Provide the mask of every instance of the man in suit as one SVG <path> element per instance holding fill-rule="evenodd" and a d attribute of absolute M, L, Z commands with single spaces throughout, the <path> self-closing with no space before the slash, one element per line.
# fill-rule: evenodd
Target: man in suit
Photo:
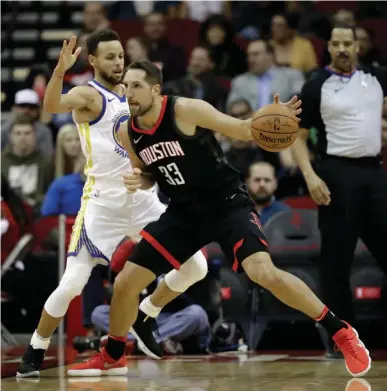
<path fill-rule="evenodd" d="M 182 78 L 166 83 L 163 89 L 164 93 L 170 95 L 177 95 L 189 98 L 203 99 L 221 111 L 225 110 L 225 104 L 228 91 L 226 87 L 222 84 L 220 79 L 213 71 L 215 64 L 215 60 L 211 48 L 205 45 L 196 45 L 191 52 L 186 75 Z"/>
<path fill-rule="evenodd" d="M 252 42 L 248 45 L 247 52 L 249 71 L 236 77 L 232 81 L 231 91 L 228 98 L 227 107 L 237 100 L 244 99 L 248 101 L 255 112 L 259 108 L 272 102 L 274 93 L 279 93 L 281 97 L 284 101 L 291 98 L 295 94 L 299 93 L 305 81 L 303 74 L 298 70 L 287 67 L 275 67 L 273 64 L 273 50 L 270 44 L 262 40 L 257 40 Z"/>

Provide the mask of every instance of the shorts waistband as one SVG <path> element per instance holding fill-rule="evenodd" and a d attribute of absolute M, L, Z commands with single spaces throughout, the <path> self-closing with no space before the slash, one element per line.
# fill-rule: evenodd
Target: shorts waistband
<path fill-rule="evenodd" d="M 324 154 L 325 155 L 320 155 L 319 158 L 323 160 L 335 160 L 345 162 L 359 166 L 364 167 L 377 167 L 382 166 L 382 157 L 381 155 L 365 157 L 360 157 L 356 158 L 339 156 Z"/>

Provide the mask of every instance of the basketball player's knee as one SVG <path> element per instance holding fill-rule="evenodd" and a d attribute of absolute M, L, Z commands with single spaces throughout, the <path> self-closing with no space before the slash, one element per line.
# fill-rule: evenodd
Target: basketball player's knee
<path fill-rule="evenodd" d="M 130 262 L 127 262 L 121 272 L 117 276 L 114 283 L 114 293 L 117 295 L 139 295 L 146 287 L 150 283 L 147 278 L 145 282 L 145 275 L 143 279 L 142 271 L 144 271 L 144 268 Z"/>
<path fill-rule="evenodd" d="M 185 263 L 181 268 L 188 278 L 196 282 L 204 279 L 208 272 L 208 264 L 206 259 L 201 251 L 200 251 L 195 254 L 189 259 Z"/>
<path fill-rule="evenodd" d="M 71 300 L 75 297 L 80 295 L 82 292 L 87 282 L 87 279 L 85 282 L 85 280 L 81 278 L 75 279 L 71 279 L 67 278 L 69 279 L 63 279 L 60 283 L 58 288 L 63 295 L 71 299 Z"/>
<path fill-rule="evenodd" d="M 194 256 L 189 259 L 183 264 L 179 270 L 173 270 L 168 273 L 165 277 L 165 283 L 172 291 L 177 292 L 183 292 L 187 290 L 190 286 L 199 281 L 203 279 L 207 274 L 208 270 L 208 266 L 207 261 L 201 251 L 198 251 Z"/>
<path fill-rule="evenodd" d="M 265 288 L 270 290 L 271 288 L 280 284 L 280 277 L 278 273 L 278 269 L 273 264 L 269 254 L 261 252 L 254 254 L 247 258 L 243 261 L 242 265 L 245 271 L 249 278 L 261 286 Z"/>

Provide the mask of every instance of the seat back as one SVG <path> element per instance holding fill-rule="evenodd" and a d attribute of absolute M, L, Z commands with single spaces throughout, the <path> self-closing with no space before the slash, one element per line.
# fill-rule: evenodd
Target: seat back
<path fill-rule="evenodd" d="M 288 259 L 294 259 L 298 260 L 305 259 L 309 260 L 314 258 L 319 254 L 320 248 L 320 236 L 317 221 L 317 211 L 301 209 L 280 212 L 274 216 L 264 225 L 264 232 L 269 244 L 269 249 L 274 261 L 280 261 Z"/>

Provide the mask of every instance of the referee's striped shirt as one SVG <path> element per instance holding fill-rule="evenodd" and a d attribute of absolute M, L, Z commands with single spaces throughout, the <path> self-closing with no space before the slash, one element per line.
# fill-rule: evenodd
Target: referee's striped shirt
<path fill-rule="evenodd" d="M 376 68 L 372 67 L 357 69 L 350 75 L 346 76 L 338 74 L 327 67 L 316 71 L 304 85 L 301 94 L 303 109 L 301 116 L 300 127 L 305 129 L 316 128 L 318 137 L 317 151 L 320 155 L 324 154 L 343 157 L 355 158 L 377 156 L 381 151 L 382 129 L 382 117 L 383 97 L 387 95 L 387 68 Z"/>

